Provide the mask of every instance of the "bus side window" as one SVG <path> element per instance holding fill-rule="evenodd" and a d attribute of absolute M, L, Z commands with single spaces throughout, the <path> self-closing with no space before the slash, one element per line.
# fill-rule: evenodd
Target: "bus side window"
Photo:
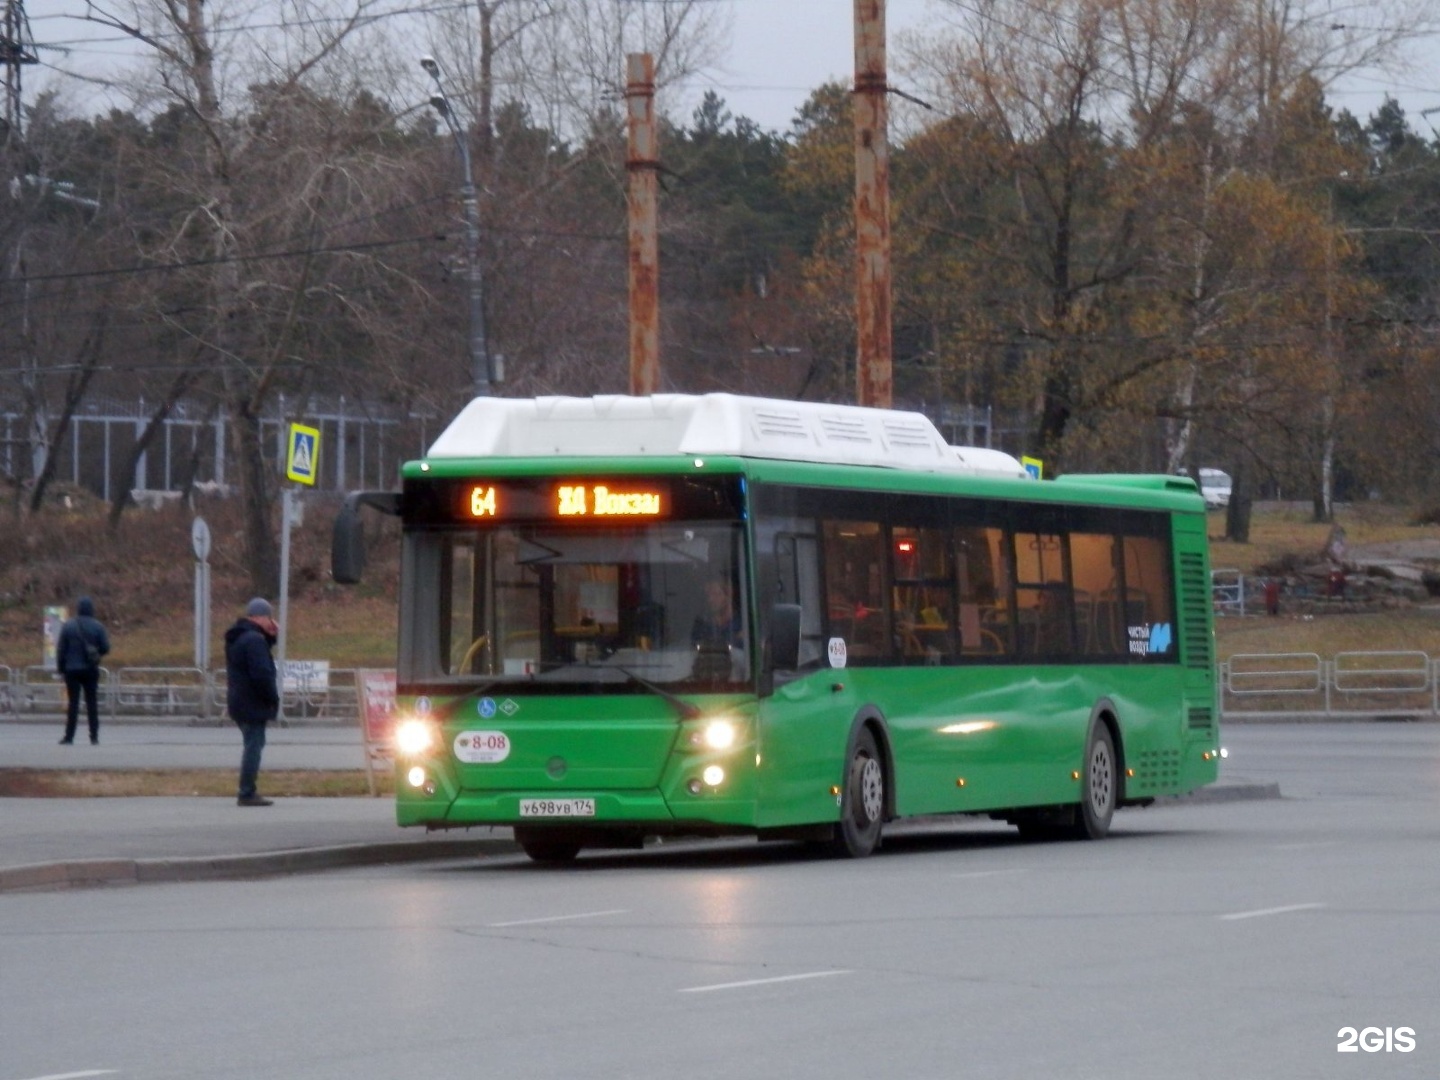
<path fill-rule="evenodd" d="M 1016 532 L 1013 536 L 1016 565 L 1016 609 L 1017 653 L 1039 657 L 1068 655 L 1074 652 L 1072 599 L 1065 571 L 1065 536 L 1059 532 L 1045 531 Z"/>
<path fill-rule="evenodd" d="M 1128 536 L 1124 538 L 1125 607 L 1123 612 L 1128 632 L 1146 630 L 1158 624 L 1173 623 L 1172 599 L 1173 593 L 1167 543 L 1159 538 Z M 1172 659 L 1176 653 L 1166 649 Z"/>
<path fill-rule="evenodd" d="M 958 630 L 961 653 L 966 656 L 994 656 L 1009 652 L 1010 632 L 1008 614 L 1004 606 L 1009 592 L 1003 552 L 1004 533 L 1000 528 L 961 526 L 954 529 L 959 606 Z"/>
<path fill-rule="evenodd" d="M 932 527 L 896 525 L 891 534 L 891 602 L 896 654 L 906 663 L 937 664 L 953 660 L 955 635 L 954 616 L 954 576 L 951 569 L 951 551 L 946 530 Z"/>
<path fill-rule="evenodd" d="M 878 522 L 826 521 L 823 526 L 826 585 L 826 605 L 830 635 L 845 639 L 849 656 L 857 660 L 889 656 L 888 607 L 883 590 L 884 572 L 883 531 Z"/>
<path fill-rule="evenodd" d="M 1086 656 L 1115 656 L 1125 654 L 1124 634 L 1119 625 L 1119 607 L 1117 600 L 1120 555 L 1118 537 L 1108 534 L 1073 532 L 1070 536 L 1070 545 L 1079 651 Z"/>
<path fill-rule="evenodd" d="M 816 666 L 825 654 L 823 607 L 820 594 L 818 541 L 814 533 L 777 532 L 772 546 L 774 569 L 771 596 L 762 595 L 762 617 L 767 614 L 770 606 L 777 603 L 799 604 L 801 610 L 801 639 L 799 661 L 801 669 Z"/>

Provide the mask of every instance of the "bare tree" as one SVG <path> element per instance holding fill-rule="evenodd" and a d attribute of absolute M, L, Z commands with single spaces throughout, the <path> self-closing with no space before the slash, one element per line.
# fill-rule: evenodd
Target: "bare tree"
<path fill-rule="evenodd" d="M 261 445 L 261 421 L 273 396 L 288 385 L 302 390 L 314 377 L 317 314 L 345 307 L 330 276 L 326 229 L 378 194 L 386 171 L 386 150 L 346 136 L 344 100 L 355 100 L 365 35 L 373 32 L 373 0 L 356 0 L 344 6 L 292 2 L 278 19 L 272 5 L 216 10 L 201 0 L 137 0 L 127 5 L 91 3 L 89 20 L 125 34 L 147 49 L 151 64 L 135 85 L 138 98 L 165 105 L 174 117 L 175 142 L 164 162 L 163 182 L 176 209 L 168 232 L 151 241 L 147 256 L 188 274 L 194 294 L 187 317 L 173 320 L 173 331 L 192 342 L 193 369 L 178 372 L 164 401 L 202 377 L 217 382 L 227 410 L 243 505 L 245 552 L 252 588 L 273 593 L 278 577 L 278 548 L 269 514 L 278 478 Z"/>
<path fill-rule="evenodd" d="M 1371 32 L 1347 29 L 1320 0 L 991 0 L 978 6 L 955 1 L 956 32 L 908 40 L 909 70 L 931 98 L 990 140 L 981 144 L 997 178 L 1008 178 L 1013 195 L 999 206 L 997 257 L 1012 269 L 999 332 L 1026 344 L 1023 380 L 1036 414 L 1036 439 L 1043 454 L 1057 456 L 1075 418 L 1091 420 L 1097 407 L 1136 404 L 1146 396 L 1167 403 L 1175 461 L 1183 456 L 1195 403 L 1196 360 L 1217 328 L 1245 314 L 1246 298 L 1231 293 L 1210 250 L 1216 195 L 1234 172 L 1282 173 L 1282 109 L 1312 84 L 1395 55 L 1397 48 L 1434 25 L 1435 15 L 1414 0 L 1398 0 L 1364 23 L 1385 25 Z M 1156 323 L 1185 331 L 1155 334 Z"/>

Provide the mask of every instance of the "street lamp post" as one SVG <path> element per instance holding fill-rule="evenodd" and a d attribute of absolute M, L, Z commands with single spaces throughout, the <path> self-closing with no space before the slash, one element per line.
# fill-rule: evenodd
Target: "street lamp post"
<path fill-rule="evenodd" d="M 429 103 L 443 118 L 453 137 L 463 169 L 462 198 L 466 223 L 466 245 L 469 304 L 469 348 L 474 395 L 490 396 L 493 375 L 487 342 L 483 304 L 482 276 L 479 255 L 479 218 L 477 189 L 474 182 L 471 157 L 468 142 L 455 117 L 441 80 L 439 67 L 433 57 L 425 56 L 420 59 L 421 68 L 433 79 L 437 92 L 429 98 Z"/>

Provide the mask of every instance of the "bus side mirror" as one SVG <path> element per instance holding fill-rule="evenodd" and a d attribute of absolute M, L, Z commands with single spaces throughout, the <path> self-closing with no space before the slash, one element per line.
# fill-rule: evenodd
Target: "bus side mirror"
<path fill-rule="evenodd" d="M 772 608 L 769 624 L 770 640 L 769 645 L 772 671 L 795 671 L 799 666 L 801 635 L 801 606 L 797 604 L 779 603 Z"/>
<path fill-rule="evenodd" d="M 331 556 L 333 580 L 338 584 L 353 585 L 362 581 L 365 562 L 364 534 L 360 511 L 361 505 L 367 505 L 386 513 L 395 514 L 399 513 L 399 494 L 395 492 L 353 492 L 346 496 L 333 528 Z"/>
<path fill-rule="evenodd" d="M 349 585 L 358 584 L 362 579 L 365 563 L 363 524 L 357 507 L 347 498 L 336 518 L 333 529 L 331 555 L 333 580 L 338 584 Z"/>

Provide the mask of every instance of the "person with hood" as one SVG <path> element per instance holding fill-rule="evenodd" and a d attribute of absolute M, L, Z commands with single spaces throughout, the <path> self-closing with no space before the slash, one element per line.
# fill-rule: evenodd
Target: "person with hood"
<path fill-rule="evenodd" d="M 271 651 L 278 638 L 278 630 L 270 603 L 261 597 L 250 600 L 243 616 L 225 633 L 228 712 L 244 737 L 236 805 L 249 807 L 270 806 L 273 801 L 257 794 L 257 782 L 262 753 L 266 739 L 266 724 L 278 716 L 280 700 L 275 662 Z"/>
<path fill-rule="evenodd" d="M 76 616 L 64 623 L 57 640 L 56 655 L 57 672 L 65 679 L 67 694 L 67 719 L 61 745 L 72 745 L 77 726 L 80 695 L 84 693 L 91 745 L 98 744 L 99 715 L 97 698 L 101 659 L 110 651 L 110 641 L 105 627 L 95 616 L 94 601 L 86 595 L 78 600 Z"/>

